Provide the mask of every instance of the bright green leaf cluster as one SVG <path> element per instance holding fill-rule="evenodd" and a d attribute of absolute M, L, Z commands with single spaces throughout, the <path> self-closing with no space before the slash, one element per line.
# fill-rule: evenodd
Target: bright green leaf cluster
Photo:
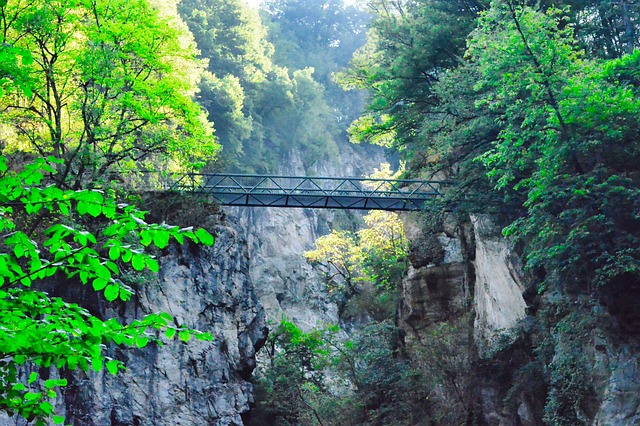
<path fill-rule="evenodd" d="M 186 240 L 207 245 L 213 244 L 213 237 L 204 229 L 182 229 L 166 225 L 147 224 L 144 220 L 144 213 L 129 205 L 121 204 L 97 190 L 62 190 L 45 184 L 44 175 L 53 171 L 44 158 L 16 173 L 8 173 L 6 158 L 0 157 L 0 245 L 0 349 L 0 408 L 27 418 L 36 418 L 40 424 L 53 414 L 53 406 L 47 401 L 56 396 L 55 388 L 67 385 L 65 379 L 44 381 L 44 391 L 37 391 L 37 373 L 31 373 L 26 384 L 20 381 L 20 371 L 28 366 L 64 368 L 100 371 L 104 367 L 112 374 L 125 367 L 120 361 L 106 358 L 104 354 L 105 345 L 112 343 L 142 348 L 151 343 L 162 344 L 159 333 L 163 330 L 166 337 L 171 339 L 176 332 L 185 343 L 193 336 L 199 339 L 211 340 L 211 336 L 191 329 L 184 325 L 176 326 L 172 317 L 164 313 L 152 314 L 124 325 L 115 319 L 101 320 L 78 305 L 33 289 L 37 283 L 65 281 L 65 285 L 89 284 L 109 301 L 130 299 L 134 291 L 120 279 L 125 268 L 158 272 L 158 262 L 142 248 L 152 245 L 160 249 L 166 248 L 171 239 L 181 243 Z M 43 213 L 57 218 L 51 225 L 28 232 L 21 226 L 24 220 Z M 91 230 L 83 225 L 85 219 L 105 224 L 103 229 Z M 63 422 L 62 417 L 52 417 L 54 423 Z"/>

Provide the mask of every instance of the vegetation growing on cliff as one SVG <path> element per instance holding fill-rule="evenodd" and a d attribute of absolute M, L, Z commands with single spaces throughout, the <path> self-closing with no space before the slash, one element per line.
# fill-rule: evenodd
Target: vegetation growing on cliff
<path fill-rule="evenodd" d="M 256 377 L 258 404 L 251 417 L 251 424 L 327 424 L 338 425 L 361 424 L 413 424 L 425 414 L 425 397 L 429 392 L 423 373 L 404 353 L 402 332 L 397 322 L 397 300 L 400 281 L 407 267 L 408 241 L 404 233 L 404 226 L 396 212 L 373 211 L 364 216 L 364 227 L 357 231 L 334 231 L 317 239 L 313 250 L 304 253 L 307 260 L 326 268 L 326 277 L 329 293 L 337 304 L 341 323 L 351 330 L 348 335 L 336 325 L 304 332 L 293 323 L 285 319 L 270 333 L 267 345 L 267 360 L 259 369 Z M 392 173 L 388 164 L 383 164 L 370 178 L 391 178 L 402 172 Z"/>
<path fill-rule="evenodd" d="M 155 158 L 172 159 L 177 167 L 188 168 L 213 159 L 218 147 L 213 140 L 212 129 L 191 97 L 194 90 L 193 77 L 198 71 L 193 46 L 182 40 L 184 34 L 173 18 L 163 15 L 147 1 L 121 2 L 44 2 L 12 1 L 2 8 L 2 41 L 4 45 L 30 52 L 29 61 L 21 61 L 18 74 L 10 62 L 3 62 L 2 75 L 14 77 L 11 81 L 26 90 L 15 90 L 15 84 L 5 84 L 1 101 L 5 154 L 17 151 L 29 152 L 48 161 L 49 156 L 61 161 L 48 164 L 55 169 L 59 185 L 76 189 L 107 182 L 111 173 L 154 166 Z M 130 16 L 137 17 L 134 25 Z"/>
<path fill-rule="evenodd" d="M 587 380 L 577 379 L 587 356 L 583 347 L 568 344 L 571 332 L 560 326 L 581 310 L 562 310 L 554 303 L 547 304 L 545 295 L 551 293 L 565 301 L 589 299 L 591 309 L 605 305 L 623 333 L 638 333 L 637 325 L 629 323 L 628 306 L 617 295 L 625 291 L 636 294 L 640 277 L 640 223 L 638 217 L 640 109 L 638 87 L 639 6 L 633 2 L 492 1 L 450 1 L 424 0 L 413 2 L 371 2 L 378 12 L 367 45 L 355 55 L 351 69 L 341 74 L 344 84 L 368 89 L 371 96 L 367 113 L 350 128 L 354 140 L 378 143 L 398 149 L 409 161 L 409 172 L 425 176 L 444 175 L 458 184 L 440 206 L 444 211 L 499 213 L 507 225 L 503 233 L 518 242 L 540 297 L 534 304 L 541 307 L 541 329 L 553 329 L 552 334 L 537 335 L 539 377 L 545 377 L 548 390 L 544 419 L 551 424 L 581 424 L 596 414 L 587 404 L 595 391 Z M 574 371 L 577 380 L 568 380 Z"/>
<path fill-rule="evenodd" d="M 105 368 L 114 375 L 124 367 L 121 361 L 105 356 L 108 343 L 142 348 L 150 342 L 162 343 L 161 333 L 170 340 L 174 335 L 187 342 L 191 336 L 210 340 L 206 334 L 191 330 L 165 313 L 152 313 L 130 323 L 99 317 L 82 306 L 51 294 L 64 294 L 58 287 L 89 286 L 108 302 L 129 300 L 134 292 L 123 277 L 124 270 L 158 272 L 158 262 L 144 250 L 149 246 L 165 248 L 172 239 L 181 243 L 186 240 L 211 245 L 214 238 L 206 231 L 145 223 L 144 212 L 118 201 L 110 179 L 119 179 L 123 170 L 147 166 L 188 168 L 212 159 L 218 147 L 192 96 L 194 88 L 188 73 L 198 72 L 191 48 L 180 40 L 184 36 L 174 18 L 163 15 L 148 2 L 55 2 L 0 2 L 2 45 L 0 49 L 2 155 L 0 164 L 0 408 L 10 415 L 18 415 L 39 425 L 64 422 L 64 418 L 53 413 L 56 389 L 68 383 L 58 372 L 77 369 L 99 371 Z"/>

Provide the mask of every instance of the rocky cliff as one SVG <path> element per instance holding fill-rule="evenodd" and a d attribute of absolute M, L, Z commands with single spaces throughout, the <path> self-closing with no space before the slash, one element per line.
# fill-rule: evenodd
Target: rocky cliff
<path fill-rule="evenodd" d="M 248 208 L 226 208 L 226 212 L 237 219 L 248 245 L 250 272 L 257 296 L 265 309 L 268 320 L 277 324 L 284 316 L 306 331 L 319 325 L 338 323 L 338 307 L 326 291 L 326 277 L 322 271 L 311 266 L 304 257 L 304 252 L 310 250 L 318 237 L 327 234 L 336 227 L 350 226 L 351 216 L 359 213 L 318 209 Z M 282 159 L 279 174 L 299 176 L 361 177 L 369 174 L 384 161 L 383 150 L 362 149 L 345 143 L 340 144 L 340 155 L 334 158 L 325 158 L 312 165 L 305 165 L 299 152 L 294 150 L 285 154 Z"/>
<path fill-rule="evenodd" d="M 163 425 L 242 425 L 242 415 L 248 411 L 253 398 L 253 389 L 248 380 L 255 366 L 255 352 L 261 345 L 266 335 L 264 311 L 257 299 L 249 271 L 247 247 L 235 223 L 224 222 L 208 227 L 215 230 L 216 244 L 210 248 L 190 244 L 170 246 L 159 254 L 160 272 L 140 285 L 134 300 L 118 306 L 102 302 L 87 294 L 90 308 L 105 318 L 116 317 L 128 321 L 148 313 L 164 311 L 172 315 L 179 324 L 211 333 L 214 337 L 212 342 L 191 340 L 185 344 L 176 338 L 161 345 L 150 344 L 141 349 L 110 348 L 108 355 L 124 361 L 128 369 L 114 377 L 106 372 L 94 373 L 75 372 L 69 376 L 69 385 L 63 391 L 58 410 L 70 424 L 86 426 Z M 0 419 L 0 424 L 14 424 L 15 420 Z"/>
<path fill-rule="evenodd" d="M 545 424 L 634 425 L 640 421 L 640 390 L 639 339 L 637 315 L 631 315 L 627 300 L 638 292 L 627 287 L 626 294 L 613 300 L 551 291 L 539 294 L 535 285 L 539 281 L 523 272 L 517 253 L 500 235 L 500 229 L 485 216 L 477 216 L 468 221 L 444 223 L 438 233 L 428 234 L 411 219 L 407 224 L 408 235 L 412 241 L 411 264 L 403 282 L 400 322 L 407 334 L 407 350 L 432 376 L 439 378 L 429 397 L 431 415 L 437 424 L 458 424 L 466 422 L 489 425 L 541 425 Z"/>

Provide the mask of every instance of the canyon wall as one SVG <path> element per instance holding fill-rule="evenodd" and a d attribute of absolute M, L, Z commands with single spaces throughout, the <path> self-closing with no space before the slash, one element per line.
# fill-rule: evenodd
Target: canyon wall
<path fill-rule="evenodd" d="M 152 343 L 143 348 L 109 347 L 108 356 L 122 360 L 128 369 L 114 377 L 105 371 L 84 373 L 79 369 L 68 375 L 69 383 L 58 400 L 57 413 L 66 416 L 66 424 L 82 426 L 180 425 L 189 426 L 200 424 L 224 426 L 229 425 L 243 425 L 242 416 L 247 413 L 253 400 L 253 385 L 248 381 L 255 366 L 255 353 L 261 346 L 266 336 L 265 312 L 256 298 L 250 273 L 247 246 L 236 223 L 227 221 L 219 222 L 220 217 L 210 217 L 210 223 L 201 223 L 216 233 L 216 241 L 213 247 L 197 246 L 193 244 L 171 245 L 158 255 L 160 270 L 157 276 L 146 277 L 131 302 L 107 304 L 90 291 L 74 295 L 84 300 L 86 307 L 106 318 L 116 317 L 129 322 L 146 314 L 164 311 L 172 315 L 177 323 L 213 334 L 213 341 L 199 341 L 194 338 L 185 343 L 176 338 L 160 345 Z M 0 425 L 21 424 L 19 420 L 2 417 Z"/>
<path fill-rule="evenodd" d="M 558 291 L 537 292 L 537 279 L 524 272 L 519 257 L 488 216 L 477 216 L 463 222 L 445 221 L 439 233 L 425 234 L 417 217 L 407 219 L 407 233 L 412 242 L 409 267 L 401 288 L 400 326 L 405 330 L 408 351 L 425 370 L 445 377 L 428 397 L 436 424 L 446 425 L 472 421 L 476 424 L 503 426 L 508 425 L 578 424 L 589 425 L 636 425 L 640 420 L 639 316 L 628 301 L 638 295 L 638 289 L 624 288 L 617 300 L 606 300 Z"/>
<path fill-rule="evenodd" d="M 228 215 L 237 219 L 248 247 L 251 278 L 257 295 L 266 312 L 267 320 L 276 325 L 282 318 L 286 318 L 305 330 L 324 325 L 338 323 L 338 311 L 336 303 L 327 292 L 325 272 L 312 266 L 304 257 L 304 252 L 310 250 L 318 237 L 330 233 L 332 229 L 342 226 L 352 226 L 352 222 L 363 214 L 356 212 L 320 209 L 234 207 L 225 209 Z M 283 156 L 278 174 L 293 176 L 362 177 L 371 173 L 385 161 L 382 150 L 352 146 L 343 141 L 340 145 L 340 155 L 334 158 L 326 158 L 311 165 L 303 164 L 300 153 L 294 150 Z"/>

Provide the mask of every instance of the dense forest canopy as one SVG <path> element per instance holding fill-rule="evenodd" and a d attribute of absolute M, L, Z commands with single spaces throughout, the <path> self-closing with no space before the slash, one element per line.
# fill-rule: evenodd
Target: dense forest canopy
<path fill-rule="evenodd" d="M 368 44 L 356 53 L 350 69 L 341 76 L 345 84 L 369 89 L 371 96 L 367 113 L 350 128 L 354 140 L 367 140 L 395 147 L 411 160 L 411 173 L 441 173 L 458 182 L 458 190 L 450 194 L 459 207 L 469 201 L 468 209 L 477 212 L 484 197 L 494 204 L 524 216 L 506 230 L 526 240 L 529 266 L 543 266 L 553 275 L 589 270 L 579 281 L 591 289 L 638 275 L 636 200 L 638 164 L 638 45 L 637 4 L 586 2 L 571 4 L 556 2 L 533 4 L 511 1 L 480 2 L 456 1 L 382 2 L 373 3 L 379 13 L 373 24 Z M 575 281 L 566 276 L 559 281 Z"/>
<path fill-rule="evenodd" d="M 352 117 L 358 112 L 360 97 L 346 93 L 332 81 L 331 74 L 347 63 L 353 51 L 364 42 L 366 15 L 353 13 L 355 9 L 346 7 L 340 2 L 324 4 L 309 0 L 295 3 L 285 2 L 265 2 L 263 14 L 246 6 L 242 0 L 208 1 L 185 0 L 180 3 L 179 12 L 193 34 L 201 57 L 209 63 L 199 85 L 198 101 L 208 112 L 209 120 L 215 124 L 218 139 L 224 148 L 222 167 L 247 172 L 277 172 L 283 153 L 295 148 L 302 152 L 304 163 L 310 165 L 325 155 L 337 153 L 336 141 L 344 130 L 347 116 Z"/>

